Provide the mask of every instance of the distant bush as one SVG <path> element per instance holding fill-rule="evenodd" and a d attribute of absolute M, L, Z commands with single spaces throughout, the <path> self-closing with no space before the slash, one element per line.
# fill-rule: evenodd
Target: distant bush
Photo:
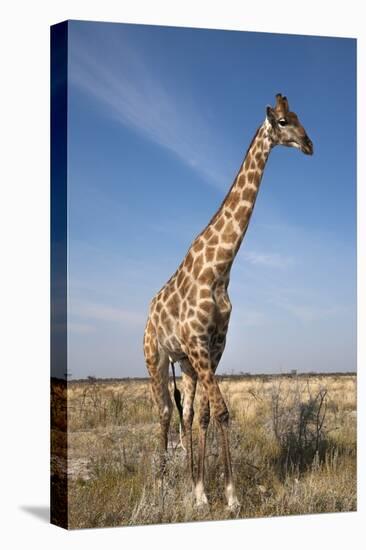
<path fill-rule="evenodd" d="M 284 468 L 294 467 L 303 470 L 313 462 L 315 457 L 320 460 L 324 460 L 327 443 L 325 424 L 327 409 L 327 389 L 321 388 L 313 395 L 308 384 L 307 399 L 304 399 L 303 393 L 297 384 L 294 389 L 291 385 L 285 390 L 280 380 L 278 383 L 273 385 L 271 393 L 271 407 L 273 432 L 281 450 L 281 461 Z"/>

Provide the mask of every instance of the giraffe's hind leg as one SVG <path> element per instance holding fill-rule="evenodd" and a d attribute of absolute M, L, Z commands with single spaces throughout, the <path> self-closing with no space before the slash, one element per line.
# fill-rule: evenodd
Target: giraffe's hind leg
<path fill-rule="evenodd" d="M 148 334 L 148 327 L 146 328 L 144 342 L 144 349 L 146 365 L 151 378 L 153 397 L 158 410 L 160 423 L 160 470 L 162 474 L 165 468 L 168 439 L 168 433 L 173 407 L 169 391 L 169 358 L 166 352 L 158 348 L 158 344 L 154 334 Z"/>

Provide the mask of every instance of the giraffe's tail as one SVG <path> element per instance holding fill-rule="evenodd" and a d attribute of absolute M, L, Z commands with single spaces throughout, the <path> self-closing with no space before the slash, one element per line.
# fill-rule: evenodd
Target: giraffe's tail
<path fill-rule="evenodd" d="M 181 400 L 181 394 L 176 384 L 175 369 L 173 361 L 171 361 L 172 372 L 173 376 L 174 390 L 174 398 L 178 411 L 181 425 L 183 422 L 183 410 Z"/>
<path fill-rule="evenodd" d="M 185 451 L 185 449 L 182 441 L 182 437 L 183 415 L 183 411 L 181 399 L 181 394 L 176 384 L 175 370 L 174 363 L 175 362 L 171 361 L 172 372 L 173 376 L 174 390 L 174 399 L 178 410 L 180 422 L 179 430 L 180 434 L 180 441 L 181 445 Z"/>

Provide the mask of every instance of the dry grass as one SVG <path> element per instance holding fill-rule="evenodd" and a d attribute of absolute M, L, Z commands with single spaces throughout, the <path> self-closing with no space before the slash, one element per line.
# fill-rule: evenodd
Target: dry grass
<path fill-rule="evenodd" d="M 256 377 L 223 379 L 220 384 L 231 413 L 231 443 L 234 471 L 241 508 L 234 517 L 256 517 L 356 510 L 356 377 L 352 375 L 342 376 L 319 376 L 303 377 Z M 158 481 L 158 458 L 157 445 L 159 429 L 157 413 L 151 397 L 150 386 L 147 381 L 126 381 L 115 383 L 71 383 L 68 388 L 68 470 L 69 528 L 78 528 L 175 522 L 232 518 L 223 496 L 223 478 L 217 429 L 214 422 L 210 423 L 207 451 L 207 494 L 210 504 L 208 509 L 196 509 L 185 473 L 185 453 L 179 445 L 178 418 L 175 411 L 170 432 L 169 455 L 166 474 L 162 481 Z M 194 422 L 193 436 L 197 441 L 197 426 Z"/>

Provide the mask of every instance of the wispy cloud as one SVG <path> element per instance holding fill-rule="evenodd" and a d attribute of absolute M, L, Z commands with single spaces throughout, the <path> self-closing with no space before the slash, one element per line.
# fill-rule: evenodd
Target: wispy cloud
<path fill-rule="evenodd" d="M 133 129 L 152 141 L 176 154 L 184 163 L 204 176 L 208 182 L 220 188 L 227 185 L 228 176 L 217 161 L 221 148 L 217 139 L 213 139 L 214 131 L 202 115 L 199 106 L 183 91 L 172 90 L 168 83 L 162 80 L 162 76 L 157 76 L 142 58 L 136 48 L 121 36 L 103 35 L 95 36 L 93 41 L 86 35 L 74 33 L 73 38 L 72 59 L 69 65 L 69 81 L 97 100 L 107 112 L 108 116 Z M 103 47 L 98 48 L 98 40 L 103 42 Z"/>
<path fill-rule="evenodd" d="M 262 326 L 270 321 L 269 317 L 263 311 L 259 311 L 246 307 L 238 307 L 236 311 L 234 308 L 233 320 L 238 326 L 243 327 L 258 327 Z"/>
<path fill-rule="evenodd" d="M 243 253 L 243 259 L 253 265 L 259 265 L 265 267 L 274 268 L 278 268 L 282 269 L 287 267 L 293 265 L 295 262 L 294 258 L 277 253 L 266 253 L 253 251 Z"/>
<path fill-rule="evenodd" d="M 139 327 L 144 324 L 146 318 L 146 314 L 141 312 L 115 307 L 105 304 L 82 301 L 76 302 L 74 301 L 72 305 L 71 314 L 73 318 L 81 319 L 84 321 L 100 321 L 116 323 L 121 323 Z M 79 322 L 72 322 L 71 325 L 77 330 L 86 325 Z"/>
<path fill-rule="evenodd" d="M 308 304 L 302 303 L 295 303 L 280 301 L 275 301 L 276 305 L 288 312 L 294 317 L 302 322 L 306 323 L 338 317 L 346 312 L 347 308 L 339 306 L 324 306 L 313 303 Z"/>

